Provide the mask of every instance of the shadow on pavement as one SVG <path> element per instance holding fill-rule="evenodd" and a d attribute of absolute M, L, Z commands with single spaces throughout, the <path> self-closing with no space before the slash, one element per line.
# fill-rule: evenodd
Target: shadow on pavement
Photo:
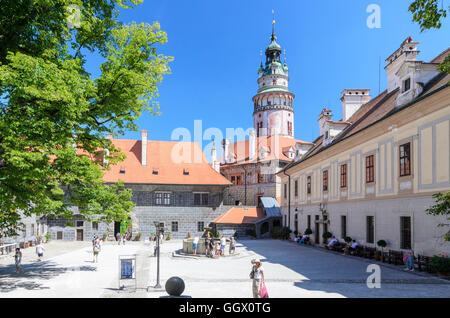
<path fill-rule="evenodd" d="M 24 272 L 16 273 L 15 270 L 16 270 L 15 265 L 4 266 L 0 267 L 0 293 L 10 292 L 20 288 L 29 290 L 44 289 L 50 289 L 32 280 L 48 280 L 70 271 L 96 271 L 96 267 L 88 266 L 61 267 L 57 267 L 57 263 L 50 261 L 44 261 L 33 264 L 26 264 L 22 266 Z"/>

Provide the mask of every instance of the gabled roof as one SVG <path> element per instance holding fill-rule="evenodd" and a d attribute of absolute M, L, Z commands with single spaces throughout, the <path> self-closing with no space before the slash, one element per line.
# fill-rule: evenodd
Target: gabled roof
<path fill-rule="evenodd" d="M 252 224 L 257 221 L 264 218 L 265 214 L 263 208 L 258 208 L 254 207 L 250 208 L 238 207 L 234 207 L 229 210 L 214 220 L 213 219 L 212 223 L 228 224 Z"/>
<path fill-rule="evenodd" d="M 176 184 L 199 185 L 231 185 L 229 181 L 211 167 L 198 143 L 190 142 L 168 141 L 147 141 L 147 165 L 143 166 L 141 162 L 142 141 L 138 140 L 114 139 L 111 142 L 126 155 L 126 159 L 116 165 L 110 166 L 110 170 L 105 171 L 103 179 L 106 182 L 117 182 L 119 179 L 126 183 L 149 184 Z M 126 173 L 119 173 L 122 169 Z M 157 174 L 154 174 L 154 170 L 157 170 Z"/>
<path fill-rule="evenodd" d="M 229 146 L 229 153 L 234 157 L 234 162 L 221 166 L 227 166 L 261 162 L 278 159 L 278 160 L 291 162 L 293 160 L 284 154 L 284 149 L 292 146 L 295 150 L 295 145 L 298 143 L 308 145 L 312 145 L 311 143 L 283 136 L 262 136 L 257 138 L 256 139 L 256 148 L 254 160 L 249 160 L 249 141 L 248 139 L 232 143 Z M 258 153 L 261 148 L 267 151 L 270 151 L 265 158 L 258 161 Z"/>
<path fill-rule="evenodd" d="M 289 169 L 310 158 L 326 149 L 335 145 L 341 141 L 388 117 L 401 110 L 408 107 L 413 104 L 418 100 L 444 87 L 449 86 L 450 74 L 440 73 L 433 78 L 424 88 L 420 96 L 410 103 L 399 108 L 396 108 L 396 100 L 400 92 L 399 88 L 389 93 L 386 90 L 359 108 L 348 120 L 352 124 L 347 127 L 339 134 L 338 134 L 330 144 L 323 146 L 324 137 L 319 135 L 313 143 L 316 144 L 303 156 L 301 160 L 292 163 L 285 167 L 284 171 Z M 434 63 L 441 63 L 450 52 L 450 47 L 431 61 Z"/>

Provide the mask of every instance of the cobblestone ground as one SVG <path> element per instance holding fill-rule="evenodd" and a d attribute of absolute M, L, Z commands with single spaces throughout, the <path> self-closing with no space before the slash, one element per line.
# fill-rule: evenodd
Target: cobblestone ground
<path fill-rule="evenodd" d="M 167 279 L 173 276 L 180 276 L 185 282 L 186 287 L 183 296 L 197 297 L 251 298 L 251 282 L 248 276 L 251 268 L 250 259 L 261 258 L 265 271 L 266 283 L 270 297 L 444 297 L 450 297 L 450 282 L 427 274 L 404 272 L 401 267 L 380 265 L 381 273 L 381 288 L 368 288 L 366 282 L 371 273 L 367 273 L 367 266 L 375 262 L 369 260 L 333 253 L 310 247 L 298 246 L 290 242 L 270 240 L 251 240 L 238 242 L 237 255 L 213 259 L 202 257 L 183 257 L 173 252 L 181 248 L 181 241 L 164 242 L 161 248 L 161 284 L 163 288 Z M 15 274 L 13 258 L 0 258 L 0 297 L 167 297 L 164 291 L 147 290 L 147 286 L 154 286 L 156 282 L 156 259 L 153 255 L 153 244 L 141 242 L 134 242 L 119 246 L 111 242 L 105 244 L 99 258 L 99 263 L 92 263 L 92 250 L 89 242 L 52 242 L 45 246 L 47 250 L 46 257 L 43 262 L 37 263 L 33 248 L 24 249 L 24 274 Z M 137 254 L 137 289 L 130 280 L 126 289 L 118 290 L 118 255 Z"/>

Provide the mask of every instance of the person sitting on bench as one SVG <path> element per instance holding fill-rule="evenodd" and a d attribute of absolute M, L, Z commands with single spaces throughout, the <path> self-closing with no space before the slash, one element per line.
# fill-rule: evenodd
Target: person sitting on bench
<path fill-rule="evenodd" d="M 327 247 L 329 249 L 333 247 L 336 243 L 339 243 L 339 240 L 335 238 L 335 237 L 334 235 L 328 244 Z"/>

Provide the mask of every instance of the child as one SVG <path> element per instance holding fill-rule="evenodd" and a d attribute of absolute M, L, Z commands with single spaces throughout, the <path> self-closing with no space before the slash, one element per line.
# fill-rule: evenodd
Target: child
<path fill-rule="evenodd" d="M 22 255 L 22 251 L 21 253 L 20 248 L 16 248 L 16 251 L 14 257 L 15 259 L 16 273 L 20 272 L 18 271 L 23 271 L 22 266 L 21 268 Z"/>

